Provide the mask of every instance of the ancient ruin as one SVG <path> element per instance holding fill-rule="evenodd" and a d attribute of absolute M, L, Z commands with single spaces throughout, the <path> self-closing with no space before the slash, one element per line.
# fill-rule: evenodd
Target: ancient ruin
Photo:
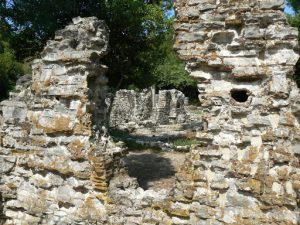
<path fill-rule="evenodd" d="M 101 62 L 108 49 L 108 29 L 104 22 L 93 18 L 75 18 L 71 24 L 56 33 L 54 40 L 49 41 L 40 58 L 34 61 L 32 80 L 27 76 L 20 79 L 15 92 L 11 93 L 10 99 L 0 103 L 0 224 L 69 224 L 148 225 L 152 224 L 173 225 L 220 225 L 224 224 L 247 225 L 261 224 L 296 225 L 300 223 L 300 107 L 299 103 L 300 93 L 292 79 L 294 67 L 299 58 L 297 40 L 298 32 L 289 26 L 283 12 L 284 0 L 176 0 L 176 40 L 175 47 L 180 57 L 187 62 L 187 71 L 198 81 L 199 97 L 203 112 L 203 130 L 197 132 L 198 144 L 192 146 L 176 175 L 176 179 L 169 189 L 142 189 L 135 178 L 130 177 L 122 159 L 127 152 L 123 142 L 114 143 L 107 132 L 106 84 L 105 67 Z M 143 110 L 140 105 L 152 105 L 147 109 L 153 109 L 153 95 L 137 95 L 128 91 L 120 91 L 120 99 L 127 97 L 129 106 L 122 106 L 114 112 L 126 113 L 117 123 L 125 123 L 133 118 L 131 114 L 143 120 L 155 115 L 158 120 L 162 118 L 164 123 L 169 121 L 171 113 L 164 106 L 172 102 L 166 93 L 160 102 L 170 102 L 158 108 L 161 114 Z M 174 109 L 182 109 L 181 105 L 173 102 Z M 181 112 L 175 110 L 175 121 Z"/>
<path fill-rule="evenodd" d="M 129 123 L 133 123 L 132 125 L 138 126 L 142 126 L 171 124 L 183 123 L 188 120 L 188 116 L 184 107 L 188 104 L 188 100 L 183 93 L 175 89 L 171 90 L 159 90 L 157 95 L 154 89 L 149 88 L 139 93 L 133 90 L 119 90 L 114 96 L 112 109 L 110 115 L 110 121 L 109 125 L 112 127 L 116 127 L 121 129 L 129 125 Z"/>
<path fill-rule="evenodd" d="M 108 30 L 104 22 L 93 18 L 75 18 L 72 23 L 64 29 L 57 31 L 54 40 L 49 41 L 43 51 L 41 59 L 34 60 L 33 67 L 32 81 L 23 78 L 17 85 L 17 92 L 11 94 L 11 99 L 2 102 L 1 106 L 0 153 L 0 189 L 1 197 L 0 218 L 1 224 L 92 224 L 97 222 L 103 224 L 106 219 L 106 210 L 104 206 L 109 181 L 118 165 L 118 160 L 122 153 L 122 148 L 115 146 L 103 135 L 101 140 L 98 133 L 103 134 L 102 128 L 105 117 L 105 92 L 107 79 L 104 75 L 106 68 L 101 62 L 101 58 L 108 52 Z"/>
<path fill-rule="evenodd" d="M 185 201 L 182 208 L 186 208 L 187 220 L 181 224 L 299 224 L 300 174 L 299 162 L 300 144 L 299 90 L 292 78 L 294 67 L 299 58 L 298 51 L 298 30 L 289 26 L 283 12 L 285 0 L 245 0 L 241 1 L 225 0 L 175 0 L 177 16 L 176 27 L 176 42 L 175 47 L 180 57 L 187 62 L 187 71 L 198 81 L 199 97 L 207 125 L 205 130 L 197 135 L 203 146 L 196 146 L 190 153 L 190 166 L 193 178 L 193 191 L 190 199 Z"/>

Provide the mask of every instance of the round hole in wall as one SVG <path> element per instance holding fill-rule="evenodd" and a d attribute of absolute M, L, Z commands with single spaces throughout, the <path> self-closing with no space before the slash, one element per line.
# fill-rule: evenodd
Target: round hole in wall
<path fill-rule="evenodd" d="M 231 96 L 236 102 L 243 103 L 248 101 L 249 97 L 249 91 L 245 89 L 234 89 L 232 90 L 231 91 Z"/>

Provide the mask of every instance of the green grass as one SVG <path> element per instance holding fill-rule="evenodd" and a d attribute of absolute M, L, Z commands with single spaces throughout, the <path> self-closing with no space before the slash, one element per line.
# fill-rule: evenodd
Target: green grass
<path fill-rule="evenodd" d="M 177 146 L 191 146 L 191 145 L 199 143 L 196 141 L 198 140 L 192 139 L 186 139 L 180 138 L 182 139 L 175 139 L 173 142 L 174 145 Z"/>
<path fill-rule="evenodd" d="M 202 115 L 204 113 L 202 111 L 198 110 L 191 110 L 191 113 L 197 115 Z"/>
<path fill-rule="evenodd" d="M 121 141 L 125 143 L 127 148 L 131 150 L 142 150 L 149 149 L 149 146 L 145 146 L 136 142 L 136 140 L 131 136 L 129 132 L 118 130 L 110 130 L 110 132 L 109 132 L 114 141 Z M 190 138 L 178 138 L 173 140 L 167 141 L 170 142 L 176 146 L 190 146 L 194 144 L 198 144 L 197 140 Z M 161 151 L 161 149 L 155 147 L 151 147 L 151 149 L 157 152 L 157 153 Z"/>

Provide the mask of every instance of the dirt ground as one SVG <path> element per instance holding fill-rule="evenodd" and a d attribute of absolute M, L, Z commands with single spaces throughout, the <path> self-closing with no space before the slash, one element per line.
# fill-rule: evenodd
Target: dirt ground
<path fill-rule="evenodd" d="M 155 151 L 148 149 L 150 150 L 145 150 L 130 152 L 124 159 L 126 165 L 130 176 L 137 178 L 139 185 L 145 190 L 151 189 L 157 191 L 164 189 L 170 190 L 173 186 L 175 181 L 175 175 L 178 170 L 184 162 L 185 154 L 176 152 L 169 152 Z"/>

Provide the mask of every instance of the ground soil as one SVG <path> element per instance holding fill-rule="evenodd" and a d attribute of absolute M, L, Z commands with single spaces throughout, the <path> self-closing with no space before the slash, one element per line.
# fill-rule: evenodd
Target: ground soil
<path fill-rule="evenodd" d="M 157 191 L 164 189 L 170 190 L 174 185 L 175 179 L 175 175 L 184 162 L 185 154 L 176 152 L 169 152 L 157 151 L 149 149 L 145 150 L 134 151 L 130 152 L 124 159 L 126 165 L 130 176 L 137 178 L 139 185 L 145 190 L 151 189 Z"/>

